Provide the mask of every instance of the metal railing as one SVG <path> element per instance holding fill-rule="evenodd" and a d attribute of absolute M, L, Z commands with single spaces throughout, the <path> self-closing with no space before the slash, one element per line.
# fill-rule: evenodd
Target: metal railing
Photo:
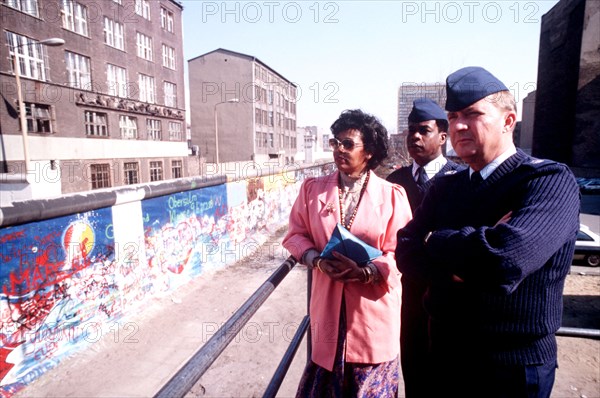
<path fill-rule="evenodd" d="M 290 272 L 297 262 L 291 255 L 280 266 L 227 321 L 183 366 L 161 389 L 154 398 L 165 398 L 184 397 L 192 388 L 206 371 L 232 341 L 280 283 Z M 309 321 L 307 316 L 305 316 L 298 329 L 268 387 L 265 396 L 275 396 L 308 327 Z"/>

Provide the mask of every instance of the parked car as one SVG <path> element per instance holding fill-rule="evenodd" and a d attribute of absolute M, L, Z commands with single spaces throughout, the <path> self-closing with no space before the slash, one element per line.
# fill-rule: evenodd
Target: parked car
<path fill-rule="evenodd" d="M 600 194 L 600 178 L 577 178 L 577 182 L 579 186 L 580 190 L 583 194 Z"/>
<path fill-rule="evenodd" d="M 574 260 L 583 261 L 587 266 L 596 267 L 600 265 L 600 236 L 595 233 L 586 225 L 580 224 L 580 228 L 578 232 L 575 248 Z"/>

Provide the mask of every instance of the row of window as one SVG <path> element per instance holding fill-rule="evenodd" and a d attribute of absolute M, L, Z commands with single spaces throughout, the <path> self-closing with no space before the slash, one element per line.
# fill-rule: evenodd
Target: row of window
<path fill-rule="evenodd" d="M 158 119 L 148 118 L 147 117 L 145 127 L 146 136 L 142 138 L 139 132 L 138 118 L 127 115 L 119 115 L 119 130 L 120 138 L 125 139 L 138 139 L 143 138 L 159 141 L 163 139 L 163 121 Z M 25 103 L 27 126 L 28 132 L 33 133 L 52 134 L 54 117 L 50 106 L 43 104 L 29 103 Z M 85 110 L 84 116 L 86 136 L 101 137 L 109 137 L 109 117 L 107 113 Z M 181 122 L 173 121 L 167 121 L 166 125 L 167 131 L 167 139 L 170 141 L 182 141 L 183 137 L 183 126 Z"/>
<path fill-rule="evenodd" d="M 14 65 L 14 57 L 16 56 L 21 76 L 46 81 L 48 76 L 47 57 L 44 47 L 28 37 L 7 31 L 6 38 L 11 50 L 11 65 Z M 140 101 L 156 104 L 156 85 L 154 76 L 138 73 L 138 79 L 137 94 L 135 91 L 136 86 L 131 86 L 128 80 L 126 69 L 112 64 L 106 64 L 107 94 L 123 98 L 128 98 L 137 95 Z M 91 59 L 86 56 L 69 51 L 65 51 L 65 62 L 67 70 L 67 84 L 71 87 L 95 91 L 92 81 L 91 68 Z M 163 80 L 163 105 L 170 107 L 177 107 L 177 89 L 176 84 Z"/>
<path fill-rule="evenodd" d="M 287 99 L 284 95 L 279 93 L 275 93 L 274 90 L 267 90 L 257 85 L 255 87 L 255 95 L 256 101 L 262 103 L 272 105 L 276 99 L 275 104 L 283 109 L 288 112 L 296 113 L 296 106 L 295 102 Z"/>
<path fill-rule="evenodd" d="M 64 28 L 88 37 L 88 10 L 86 6 L 73 0 L 62 0 L 61 4 L 62 24 Z M 40 17 L 38 0 L 2 0 L 3 3 L 10 7 L 38 18 Z M 162 29 L 172 33 L 174 32 L 174 13 L 161 5 L 160 10 L 160 21 Z M 150 21 L 151 19 L 150 0 L 135 0 L 134 5 L 135 13 Z M 122 0 L 111 0 L 116 4 L 123 5 Z"/>
<path fill-rule="evenodd" d="M 255 137 L 255 141 L 256 147 L 261 148 L 275 148 L 275 135 L 272 133 L 258 132 L 257 130 Z M 297 141 L 296 137 L 286 136 L 282 134 L 278 134 L 279 142 L 278 148 L 283 148 L 292 150 L 296 149 Z"/>
<path fill-rule="evenodd" d="M 136 139 L 143 138 L 159 141 L 163 139 L 163 125 L 162 120 L 157 119 L 147 118 L 145 126 L 146 137 L 141 137 L 139 131 L 138 118 L 126 115 L 119 115 L 119 122 L 120 138 L 125 139 Z M 86 110 L 84 113 L 85 121 L 86 135 L 91 136 L 106 137 L 110 136 L 108 125 L 108 114 L 100 112 Z M 167 121 L 167 132 L 169 141 L 182 141 L 183 135 L 182 123 L 174 121 Z"/>
<path fill-rule="evenodd" d="M 256 124 L 265 125 L 272 127 L 274 126 L 274 111 L 268 111 L 255 108 L 255 120 Z M 290 118 L 286 118 L 284 114 L 276 111 L 277 119 L 277 126 L 284 128 L 287 130 L 296 130 L 296 120 Z"/>
<path fill-rule="evenodd" d="M 278 85 L 288 98 L 296 98 L 296 88 L 292 85 L 283 81 L 280 77 L 269 70 L 265 67 L 257 63 L 254 64 L 255 77 L 256 79 L 271 85 Z"/>
<path fill-rule="evenodd" d="M 90 164 L 90 174 L 92 189 L 108 188 L 112 186 L 111 171 L 110 164 L 106 163 Z M 139 162 L 125 162 L 123 165 L 123 180 L 125 185 L 136 184 L 140 182 Z M 149 168 L 150 181 L 160 181 L 164 179 L 163 165 L 163 161 L 149 161 Z M 182 160 L 171 160 L 171 177 L 174 179 L 183 177 L 183 164 Z"/>

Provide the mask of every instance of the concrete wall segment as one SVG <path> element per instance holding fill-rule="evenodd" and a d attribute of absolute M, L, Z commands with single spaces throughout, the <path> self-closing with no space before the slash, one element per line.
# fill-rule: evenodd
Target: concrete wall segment
<path fill-rule="evenodd" d="M 151 299 L 171 292 L 205 272 L 226 267 L 250 255 L 258 261 L 271 259 L 272 250 L 285 250 L 281 247 L 269 247 L 267 254 L 260 248 L 269 236 L 287 224 L 288 215 L 302 181 L 307 176 L 320 175 L 328 169 L 320 165 L 229 182 L 224 174 L 202 179 L 185 179 L 118 190 L 66 197 L 52 200 L 28 201 L 2 210 L 0 235 L 0 396 L 10 396 L 59 363 L 64 357 L 85 349 L 115 328 L 128 326 L 127 317 Z"/>

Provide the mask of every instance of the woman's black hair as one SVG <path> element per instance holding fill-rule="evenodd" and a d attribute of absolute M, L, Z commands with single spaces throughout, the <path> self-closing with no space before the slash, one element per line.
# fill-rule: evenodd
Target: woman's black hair
<path fill-rule="evenodd" d="M 388 155 L 389 146 L 387 129 L 383 125 L 375 116 L 366 113 L 359 109 L 353 110 L 345 110 L 335 122 L 331 126 L 331 132 L 335 138 L 341 133 L 348 130 L 356 130 L 360 131 L 364 145 L 365 150 L 373 155 L 368 161 L 367 165 L 370 170 L 375 169 Z"/>

